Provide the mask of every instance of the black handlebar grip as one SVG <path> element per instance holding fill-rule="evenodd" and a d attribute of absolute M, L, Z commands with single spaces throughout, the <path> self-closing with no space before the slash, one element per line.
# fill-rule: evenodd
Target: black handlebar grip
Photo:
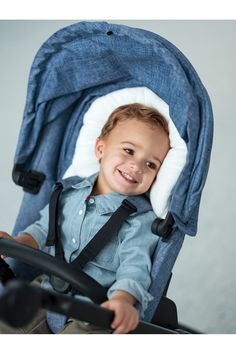
<path fill-rule="evenodd" d="M 3 282 L 1 283 L 6 284 L 10 279 L 14 279 L 15 278 L 15 274 L 13 272 L 10 268 L 8 264 L 0 257 L 0 282 Z"/>

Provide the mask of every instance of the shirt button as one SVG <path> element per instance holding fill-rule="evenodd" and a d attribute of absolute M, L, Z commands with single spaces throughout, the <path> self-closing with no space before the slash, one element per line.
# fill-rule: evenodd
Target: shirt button
<path fill-rule="evenodd" d="M 76 242 L 75 238 L 72 238 L 72 242 L 75 243 L 76 243 Z"/>
<path fill-rule="evenodd" d="M 83 214 L 83 210 L 81 210 L 83 209 L 79 210 L 79 215 L 82 215 Z"/>
<path fill-rule="evenodd" d="M 89 201 L 90 204 L 94 204 L 95 200 L 92 198 L 90 198 Z"/>

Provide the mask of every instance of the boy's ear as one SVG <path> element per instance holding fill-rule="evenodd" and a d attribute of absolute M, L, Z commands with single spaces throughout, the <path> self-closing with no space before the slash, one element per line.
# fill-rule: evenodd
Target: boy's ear
<path fill-rule="evenodd" d="M 98 138 L 96 139 L 95 148 L 95 152 L 96 156 L 98 159 L 99 160 L 103 157 L 105 145 L 105 143 L 103 139 Z"/>

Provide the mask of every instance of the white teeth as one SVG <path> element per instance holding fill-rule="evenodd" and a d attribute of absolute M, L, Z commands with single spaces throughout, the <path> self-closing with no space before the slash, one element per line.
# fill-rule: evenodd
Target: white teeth
<path fill-rule="evenodd" d="M 121 172 L 122 175 L 126 178 L 131 181 L 135 181 L 133 178 L 126 173 L 125 172 Z"/>

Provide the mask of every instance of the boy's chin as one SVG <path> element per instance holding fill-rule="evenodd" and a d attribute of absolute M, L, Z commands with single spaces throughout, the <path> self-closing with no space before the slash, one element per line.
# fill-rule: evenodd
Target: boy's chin
<path fill-rule="evenodd" d="M 139 195 L 146 193 L 146 191 L 139 189 L 122 188 L 117 188 L 117 193 L 124 195 L 130 196 L 134 196 Z"/>

